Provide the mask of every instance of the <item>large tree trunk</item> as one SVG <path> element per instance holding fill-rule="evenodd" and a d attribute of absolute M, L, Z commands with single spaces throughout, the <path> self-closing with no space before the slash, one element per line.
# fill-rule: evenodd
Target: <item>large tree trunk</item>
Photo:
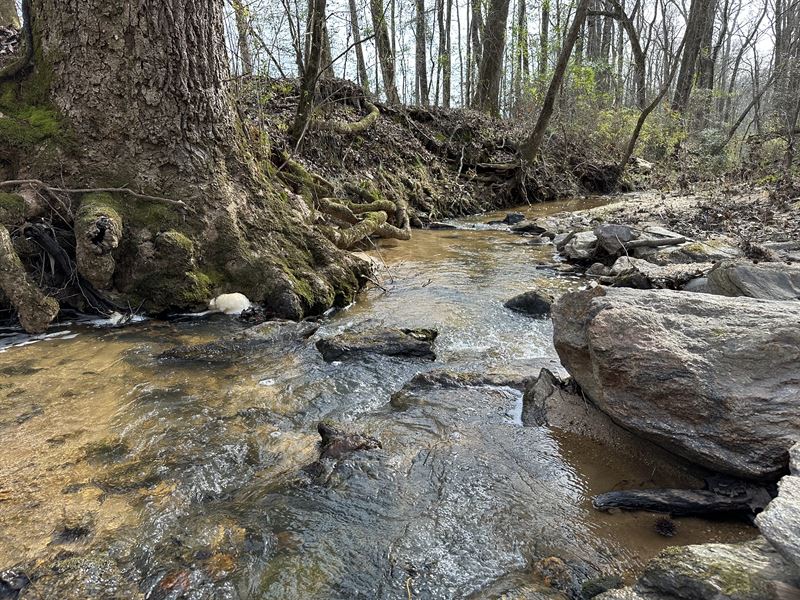
<path fill-rule="evenodd" d="M 0 97 L 39 115 L 37 122 L 48 119 L 47 138 L 35 148 L 18 147 L 16 177 L 41 179 L 69 188 L 123 187 L 166 198 L 172 202 L 122 193 L 82 195 L 71 192 L 62 197 L 73 215 L 76 238 L 90 234 L 97 214 L 118 226 L 120 243 L 97 245 L 97 253 L 112 253 L 114 260 L 109 286 L 119 305 L 143 306 L 154 311 L 198 305 L 216 293 L 240 291 L 278 315 L 297 318 L 352 295 L 357 286 L 358 263 L 332 246 L 312 225 L 313 211 L 303 200 L 271 182 L 270 167 L 259 158 L 270 149 L 251 150 L 233 108 L 227 85 L 229 74 L 224 42 L 221 3 L 217 0 L 179 1 L 29 0 L 37 61 L 30 77 L 5 89 Z M 1 104 L 2 119 L 15 117 L 15 106 Z M 70 224 L 59 204 L 52 207 Z M 78 272 L 91 282 L 95 273 L 82 273 Z M 81 215 L 91 215 L 92 223 L 83 222 Z"/>
<path fill-rule="evenodd" d="M 685 111 L 688 107 L 691 91 L 694 84 L 696 70 L 698 59 L 707 29 L 706 20 L 710 13 L 711 6 L 715 4 L 715 0 L 692 0 L 686 29 L 684 49 L 672 104 L 673 111 Z"/>
<path fill-rule="evenodd" d="M 491 0 L 487 15 L 484 33 L 474 105 L 479 109 L 494 115 L 499 115 L 499 95 L 505 46 L 507 22 L 510 4 L 510 0 Z"/>

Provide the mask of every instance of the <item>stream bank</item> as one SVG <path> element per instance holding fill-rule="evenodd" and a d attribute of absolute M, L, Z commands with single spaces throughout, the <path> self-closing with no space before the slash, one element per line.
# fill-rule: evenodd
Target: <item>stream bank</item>
<path fill-rule="evenodd" d="M 205 320 L 146 321 L 124 329 L 100 329 L 77 323 L 60 323 L 60 335 L 0 352 L 3 449 L 1 455 L 0 569 L 4 581 L 29 579 L 19 598 L 408 598 L 578 597 L 583 587 L 607 576 L 631 583 L 649 558 L 670 545 L 751 540 L 757 531 L 741 521 L 677 518 L 673 538 L 655 531 L 661 515 L 649 513 L 599 513 L 591 507 L 591 497 L 613 489 L 701 486 L 706 473 L 624 432 L 583 402 L 561 420 L 536 426 L 523 417 L 523 384 L 545 367 L 563 375 L 552 340 L 552 323 L 507 310 L 503 302 L 534 284 L 555 295 L 584 286 L 584 280 L 564 272 L 552 248 L 483 223 L 496 217 L 484 215 L 454 223 L 461 230 L 417 231 L 414 244 L 385 241 L 370 256 L 384 267 L 377 286 L 366 291 L 356 304 L 310 327 L 271 325 L 268 340 L 186 360 L 159 358 L 166 351 L 223 340 L 245 325 L 218 315 Z M 326 363 L 315 343 L 343 332 L 386 328 L 437 329 L 436 361 L 377 356 Z M 379 441 L 381 446 L 320 460 L 317 424 L 326 418 Z M 530 206 L 520 210 L 532 219 L 603 204 L 607 199 Z"/>

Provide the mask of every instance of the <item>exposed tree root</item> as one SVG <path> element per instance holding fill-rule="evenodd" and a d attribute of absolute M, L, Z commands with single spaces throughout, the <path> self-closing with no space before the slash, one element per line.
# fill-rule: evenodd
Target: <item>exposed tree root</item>
<path fill-rule="evenodd" d="M 115 261 L 111 252 L 118 247 L 123 233 L 123 220 L 113 207 L 99 204 L 83 202 L 75 218 L 76 260 L 78 270 L 91 284 L 100 289 L 108 289 L 111 285 L 115 267 Z"/>
<path fill-rule="evenodd" d="M 330 131 L 342 135 L 352 135 L 364 132 L 376 123 L 380 116 L 380 112 L 377 106 L 367 101 L 366 106 L 369 111 L 367 115 L 358 121 L 353 123 L 336 120 L 322 120 L 317 118 L 312 121 L 312 127 L 318 131 Z"/>
<path fill-rule="evenodd" d="M 59 304 L 55 299 L 45 295 L 29 278 L 18 255 L 13 246 L 9 232 L 5 227 L 0 226 L 0 286 L 17 312 L 23 328 L 30 333 L 41 333 L 46 329 L 59 312 Z"/>

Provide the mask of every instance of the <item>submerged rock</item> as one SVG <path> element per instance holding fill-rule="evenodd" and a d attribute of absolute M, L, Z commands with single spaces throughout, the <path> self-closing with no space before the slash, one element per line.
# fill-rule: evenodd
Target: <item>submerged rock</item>
<path fill-rule="evenodd" d="M 549 315 L 552 303 L 554 302 L 553 296 L 546 292 L 535 290 L 531 290 L 508 300 L 504 305 L 507 309 L 537 317 L 543 317 Z"/>
<path fill-rule="evenodd" d="M 487 222 L 488 225 L 514 225 L 525 221 L 525 215 L 521 213 L 513 213 L 508 213 L 503 220 L 495 220 Z"/>
<path fill-rule="evenodd" d="M 231 337 L 202 344 L 179 345 L 158 355 L 159 359 L 216 364 L 232 364 L 247 357 L 257 349 L 263 347 L 269 347 L 280 341 L 302 341 L 307 339 L 319 329 L 319 324 L 310 322 L 278 321 L 270 321 L 247 329 Z"/>
<path fill-rule="evenodd" d="M 341 458 L 345 455 L 360 450 L 365 450 L 378 449 L 382 448 L 381 442 L 375 438 L 360 433 L 349 431 L 339 424 L 329 421 L 323 421 L 318 424 L 317 430 L 321 437 L 320 448 L 320 457 L 337 459 Z"/>
<path fill-rule="evenodd" d="M 554 342 L 563 365 L 595 404 L 622 426 L 674 452 L 711 469 L 745 478 L 775 478 L 788 466 L 788 449 L 800 435 L 800 381 L 797 376 L 800 359 L 800 313 L 795 302 L 781 302 L 683 293 L 664 290 L 644 291 L 599 288 L 565 295 L 553 306 Z"/>
<path fill-rule="evenodd" d="M 708 275 L 707 292 L 727 296 L 743 296 L 774 300 L 800 300 L 800 266 L 790 265 L 783 263 L 751 263 L 732 261 L 723 261 L 712 269 Z"/>
<path fill-rule="evenodd" d="M 763 509 L 771 499 L 764 488 L 749 486 L 744 488 L 742 494 L 728 495 L 709 490 L 660 489 L 650 490 L 623 490 L 604 493 L 593 498 L 593 507 L 602 511 L 618 509 L 668 513 L 675 516 L 725 514 L 753 514 Z"/>
<path fill-rule="evenodd" d="M 316 346 L 326 362 L 330 362 L 364 354 L 379 354 L 389 356 L 420 358 L 428 360 L 435 360 L 436 356 L 432 345 L 438 334 L 437 330 L 430 329 L 372 329 L 364 331 L 348 331 L 332 337 L 318 340 Z"/>

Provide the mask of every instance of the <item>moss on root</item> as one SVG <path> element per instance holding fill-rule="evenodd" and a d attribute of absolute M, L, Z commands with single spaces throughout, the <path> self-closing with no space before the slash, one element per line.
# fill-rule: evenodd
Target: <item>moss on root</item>
<path fill-rule="evenodd" d="M 0 226 L 10 226 L 17 225 L 23 221 L 25 216 L 25 202 L 22 196 L 15 194 L 0 192 Z"/>

